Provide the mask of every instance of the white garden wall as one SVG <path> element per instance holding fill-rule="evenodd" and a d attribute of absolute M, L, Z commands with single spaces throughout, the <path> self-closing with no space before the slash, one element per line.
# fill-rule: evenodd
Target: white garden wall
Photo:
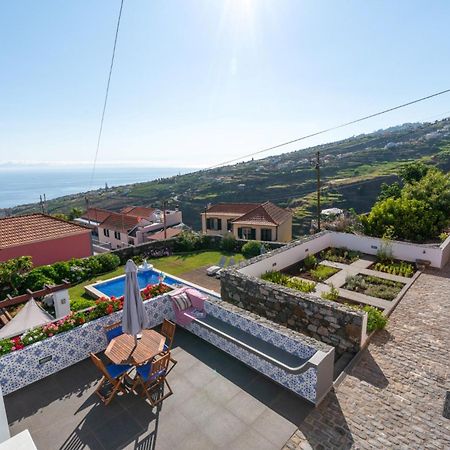
<path fill-rule="evenodd" d="M 410 243 L 398 241 L 389 241 L 389 247 L 392 252 L 393 258 L 413 262 L 419 259 L 430 261 L 432 267 L 441 268 L 443 249 L 437 246 Z M 383 239 L 361 235 L 357 235 L 346 233 L 332 232 L 331 242 L 333 247 L 344 247 L 352 250 L 356 250 L 366 254 L 375 255 L 383 245 Z"/>

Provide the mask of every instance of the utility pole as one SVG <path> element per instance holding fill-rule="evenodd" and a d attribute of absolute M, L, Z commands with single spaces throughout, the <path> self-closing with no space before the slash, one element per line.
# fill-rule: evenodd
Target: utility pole
<path fill-rule="evenodd" d="M 42 195 L 40 195 L 40 205 L 41 211 L 44 215 L 45 210 L 44 212 L 44 207 Z"/>
<path fill-rule="evenodd" d="M 316 162 L 315 167 L 317 175 L 317 218 L 318 232 L 322 231 L 321 230 L 321 192 L 320 171 L 320 151 L 317 151 L 316 158 Z"/>
<path fill-rule="evenodd" d="M 91 226 L 90 214 L 89 211 L 89 200 L 87 194 L 85 197 L 86 208 L 88 219 L 88 225 Z"/>
<path fill-rule="evenodd" d="M 167 239 L 167 234 L 166 217 L 166 203 L 167 203 L 164 199 L 163 204 L 163 215 L 164 233 L 164 239 Z"/>

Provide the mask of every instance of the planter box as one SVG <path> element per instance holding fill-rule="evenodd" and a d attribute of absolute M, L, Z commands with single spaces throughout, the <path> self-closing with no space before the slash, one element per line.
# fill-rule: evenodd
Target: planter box
<path fill-rule="evenodd" d="M 84 324 L 71 330 L 54 336 L 26 347 L 24 349 L 7 354 L 0 358 L 0 384 L 4 396 L 59 371 L 89 357 L 90 352 L 97 353 L 103 351 L 107 345 L 106 337 L 102 327 L 121 320 L 122 316 L 122 310 Z M 154 327 L 162 323 L 164 318 L 173 319 L 173 311 L 169 297 L 165 294 L 143 302 L 150 320 L 150 327 Z"/>

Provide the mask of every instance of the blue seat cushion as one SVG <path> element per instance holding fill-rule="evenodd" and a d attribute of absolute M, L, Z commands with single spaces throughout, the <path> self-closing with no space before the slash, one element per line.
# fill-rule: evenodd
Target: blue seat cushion
<path fill-rule="evenodd" d="M 163 352 L 164 351 L 165 352 L 169 350 L 169 346 L 166 344 L 164 344 Z"/>
<path fill-rule="evenodd" d="M 116 337 L 117 337 L 123 334 L 123 331 L 121 326 L 119 326 L 117 327 L 107 331 L 106 333 L 107 341 L 109 342 Z"/>
<path fill-rule="evenodd" d="M 143 365 L 136 368 L 137 373 L 144 381 L 145 382 L 151 381 L 165 374 L 165 370 L 164 369 L 157 372 L 150 376 L 152 365 L 151 363 L 150 363 Z"/>
<path fill-rule="evenodd" d="M 129 365 L 124 365 L 110 364 L 106 366 L 106 368 L 110 376 L 115 379 L 119 377 L 129 370 L 132 367 Z"/>

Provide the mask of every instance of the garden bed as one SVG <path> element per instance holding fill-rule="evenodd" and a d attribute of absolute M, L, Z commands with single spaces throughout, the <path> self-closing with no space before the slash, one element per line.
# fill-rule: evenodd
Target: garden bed
<path fill-rule="evenodd" d="M 280 272 L 272 271 L 264 273 L 261 278 L 266 281 L 270 282 L 306 293 L 310 293 L 315 291 L 315 283 L 302 280 L 296 277 L 292 277 L 286 274 Z"/>
<path fill-rule="evenodd" d="M 361 253 L 357 251 L 349 250 L 345 248 L 327 248 L 319 253 L 319 257 L 321 261 L 327 260 L 328 261 L 340 263 L 345 264 L 350 264 L 356 261 L 361 257 Z"/>
<path fill-rule="evenodd" d="M 320 264 L 319 261 L 315 255 L 310 255 L 303 260 L 291 266 L 284 269 L 281 273 L 288 275 L 288 276 L 305 278 L 314 282 L 322 282 L 326 280 L 336 273 L 340 271 L 340 269 Z"/>
<path fill-rule="evenodd" d="M 367 275 L 360 274 L 354 276 L 348 277 L 343 288 L 351 291 L 360 293 L 369 296 L 391 301 L 395 299 L 405 285 L 404 283 L 385 279 Z"/>
<path fill-rule="evenodd" d="M 370 266 L 369 269 L 398 276 L 402 276 L 404 277 L 411 278 L 414 274 L 416 270 L 415 269 L 414 264 L 403 261 L 383 261 L 385 262 L 378 261 Z"/>

